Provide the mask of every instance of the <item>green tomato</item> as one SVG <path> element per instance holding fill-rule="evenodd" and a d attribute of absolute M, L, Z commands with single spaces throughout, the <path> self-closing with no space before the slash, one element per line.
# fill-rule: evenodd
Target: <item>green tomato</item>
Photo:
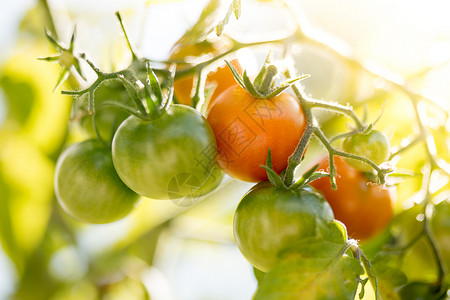
<path fill-rule="evenodd" d="M 185 197 L 195 199 L 210 192 L 218 186 L 222 177 L 221 170 L 216 167 L 217 150 L 214 135 L 210 126 L 199 112 L 184 105 L 172 105 L 160 116 L 152 120 L 144 120 L 132 115 L 121 124 L 113 139 L 112 152 L 114 165 L 120 177 L 132 190 L 143 196 L 156 199 L 177 199 Z"/>
<path fill-rule="evenodd" d="M 277 188 L 266 181 L 255 186 L 243 197 L 236 210 L 234 218 L 234 234 L 237 245 L 245 258 L 255 267 L 264 272 L 268 272 L 276 265 L 280 253 L 292 247 L 302 239 L 315 236 L 319 226 L 331 222 L 334 218 L 332 210 L 328 203 L 320 194 L 311 189 L 290 190 Z M 337 235 L 342 235 L 339 229 Z"/>
<path fill-rule="evenodd" d="M 120 103 L 134 109 L 135 106 L 122 84 L 117 80 L 105 81 L 100 87 L 98 87 L 95 92 L 95 107 L 96 111 L 95 116 L 95 122 L 101 138 L 110 143 L 111 142 L 115 132 L 120 125 L 130 114 L 116 107 L 110 106 L 106 106 L 104 102 L 116 103 Z M 85 115 L 79 121 L 88 134 L 94 137 L 96 136 L 91 115 Z"/>
<path fill-rule="evenodd" d="M 373 130 L 366 134 L 358 134 L 350 136 L 344 139 L 342 147 L 345 152 L 357 155 L 362 156 L 372 161 L 378 165 L 384 162 L 388 159 L 389 155 L 389 141 L 387 137 L 381 132 L 377 130 Z M 366 172 L 372 171 L 372 167 L 365 163 L 358 160 L 350 159 L 346 159 L 349 164 L 354 167 L 361 171 Z"/>
<path fill-rule="evenodd" d="M 116 221 L 128 215 L 134 207 L 138 199 L 138 195 L 128 188 L 120 179 L 115 170 L 113 165 L 110 151 L 106 148 L 97 140 L 89 140 L 81 143 L 74 144 L 62 153 L 57 162 L 55 176 L 55 190 L 58 201 L 65 212 L 78 220 L 91 223 L 107 223 Z"/>

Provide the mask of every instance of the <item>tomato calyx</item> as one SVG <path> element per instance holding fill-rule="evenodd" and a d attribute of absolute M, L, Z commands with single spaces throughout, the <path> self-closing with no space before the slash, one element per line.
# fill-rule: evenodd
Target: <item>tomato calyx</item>
<path fill-rule="evenodd" d="M 253 97 L 259 99 L 270 99 L 275 97 L 291 86 L 293 84 L 298 81 L 309 77 L 309 74 L 303 75 L 292 79 L 288 79 L 280 85 L 275 86 L 275 79 L 279 74 L 279 70 L 275 65 L 271 63 L 271 54 L 269 53 L 260 71 L 253 82 L 249 78 L 245 69 L 244 71 L 242 77 L 233 66 L 227 60 L 226 62 L 237 82 L 237 83 Z"/>
<path fill-rule="evenodd" d="M 293 190 L 302 189 L 315 180 L 324 177 L 330 177 L 330 174 L 323 172 L 316 172 L 319 167 L 319 164 L 317 164 L 304 173 L 296 182 L 291 185 L 287 186 L 285 182 L 283 181 L 282 177 L 284 172 L 282 172 L 281 176 L 276 173 L 273 169 L 272 164 L 271 154 L 271 150 L 269 147 L 266 163 L 266 165 L 261 165 L 261 167 L 265 169 L 269 180 L 275 187 L 289 190 Z"/>
<path fill-rule="evenodd" d="M 45 35 L 47 39 L 54 48 L 58 50 L 59 54 L 54 56 L 39 58 L 39 60 L 50 61 L 58 61 L 61 66 L 63 67 L 61 71 L 56 84 L 53 91 L 57 90 L 68 77 L 72 66 L 74 67 L 76 71 L 83 80 L 87 80 L 86 79 L 80 67 L 79 58 L 76 57 L 74 53 L 74 44 L 76 32 L 76 27 L 75 27 L 72 34 L 70 42 L 69 47 L 64 47 L 64 45 L 53 36 L 51 32 L 46 29 L 45 31 Z"/>

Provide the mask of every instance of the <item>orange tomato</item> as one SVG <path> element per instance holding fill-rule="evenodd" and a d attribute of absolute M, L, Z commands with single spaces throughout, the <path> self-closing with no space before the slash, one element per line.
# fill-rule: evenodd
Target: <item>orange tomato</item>
<path fill-rule="evenodd" d="M 170 60 L 179 60 L 200 58 L 202 56 L 211 56 L 219 54 L 227 50 L 229 46 L 227 43 L 213 43 L 206 41 L 200 43 L 183 46 L 179 46 L 174 49 L 170 56 Z M 214 85 L 215 87 L 214 91 L 210 98 L 209 105 L 224 91 L 228 88 L 236 84 L 234 77 L 228 66 L 225 63 L 215 70 L 208 73 L 207 76 L 205 86 Z M 189 75 L 176 80 L 174 84 L 174 90 L 175 96 L 179 103 L 192 106 L 193 86 L 194 75 Z M 230 62 L 239 73 L 242 73 L 242 67 L 237 59 L 230 60 Z M 181 65 L 177 67 L 177 71 L 184 70 L 185 66 Z"/>
<path fill-rule="evenodd" d="M 271 149 L 273 166 L 276 173 L 281 173 L 287 166 L 288 157 L 293 153 L 306 127 L 306 119 L 298 102 L 291 94 L 283 93 L 271 99 L 258 99 L 253 97 L 238 84 L 221 93 L 211 106 L 207 118 L 215 134 L 218 148 L 218 164 L 229 175 L 238 179 L 251 182 L 258 182 L 267 180 L 266 172 L 260 165 L 265 165 L 269 147 Z"/>
<path fill-rule="evenodd" d="M 352 238 L 363 240 L 369 239 L 384 229 L 392 219 L 393 215 L 393 192 L 392 190 L 370 182 L 362 173 L 348 164 L 342 157 L 336 156 L 334 162 L 336 169 L 336 178 L 337 190 L 332 190 L 329 178 L 325 177 L 313 181 L 311 185 L 323 194 L 332 208 L 336 219 L 342 222 L 346 225 L 348 231 L 348 235 Z M 329 172 L 329 161 L 327 155 L 320 163 L 319 170 L 325 171 Z"/>

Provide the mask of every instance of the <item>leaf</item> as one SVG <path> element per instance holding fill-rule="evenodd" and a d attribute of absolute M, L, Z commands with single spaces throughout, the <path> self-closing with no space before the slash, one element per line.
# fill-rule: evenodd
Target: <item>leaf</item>
<path fill-rule="evenodd" d="M 354 258 L 347 256 L 345 252 L 347 245 L 315 239 L 310 240 L 304 242 L 301 248 L 300 246 L 296 253 L 292 253 L 283 259 L 278 266 L 265 275 L 264 279 L 254 297 L 255 300 L 269 300 L 328 299 L 353 299 L 358 287 L 358 277 L 363 274 L 363 270 L 358 260 Z"/>
<path fill-rule="evenodd" d="M 393 256 L 388 253 L 384 252 L 380 252 L 371 262 L 372 266 L 371 270 L 374 276 L 376 276 L 378 280 L 378 290 L 382 297 L 382 299 L 399 299 L 401 298 L 397 295 L 396 288 L 407 283 L 407 278 L 405 274 L 399 269 L 392 266 L 391 263 Z"/>
<path fill-rule="evenodd" d="M 175 47 L 181 44 L 194 44 L 203 40 L 214 28 L 214 23 L 216 22 L 217 16 L 220 10 L 220 0 L 210 0 L 209 2 L 203 10 L 199 18 L 192 28 L 186 32 L 174 46 Z"/>
<path fill-rule="evenodd" d="M 223 32 L 225 27 L 229 22 L 232 12 L 238 20 L 241 14 L 241 1 L 239 0 L 233 0 L 224 18 L 219 24 L 216 28 L 216 32 L 217 36 L 221 36 Z"/>

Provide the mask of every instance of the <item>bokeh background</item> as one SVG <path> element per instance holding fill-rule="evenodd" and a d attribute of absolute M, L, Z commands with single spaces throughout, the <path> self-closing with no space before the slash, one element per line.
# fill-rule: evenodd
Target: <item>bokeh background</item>
<path fill-rule="evenodd" d="M 53 173 L 58 154 L 69 144 L 84 138 L 83 133 L 69 120 L 72 99 L 53 90 L 60 70 L 58 65 L 36 60 L 55 53 L 44 37 L 44 28 L 55 29 L 61 41 L 68 42 L 76 23 L 77 30 L 76 49 L 85 53 L 104 70 L 125 66 L 130 58 L 114 12 L 120 10 L 131 40 L 141 55 L 154 59 L 166 59 L 173 43 L 196 21 L 207 1 L 203 0 L 170 1 L 156 0 L 113 1 L 109 0 L 18 0 L 2 2 L 0 12 L 0 244 L 0 299 L 154 299 L 158 300 L 251 299 L 257 285 L 252 269 L 237 249 L 232 236 L 232 218 L 239 199 L 252 184 L 226 178 L 218 190 L 192 207 L 180 207 L 169 201 L 142 200 L 130 216 L 116 223 L 105 225 L 86 225 L 71 219 L 58 207 L 53 190 Z M 388 0 L 374 1 L 344 0 L 290 0 L 294 14 L 307 32 L 352 56 L 374 70 L 396 81 L 403 82 L 444 107 L 450 108 L 450 31 L 449 4 L 445 1 Z M 301 73 L 311 74 L 311 78 L 303 83 L 307 92 L 317 98 L 356 104 L 358 100 L 379 96 L 373 88 L 364 89 L 368 84 L 383 89 L 384 81 L 368 82 L 325 51 L 312 47 L 301 47 L 295 54 L 294 60 Z M 243 42 L 287 36 L 296 26 L 286 8 L 276 1 L 243 0 L 242 17 L 237 21 L 233 19 L 227 28 L 227 33 Z M 401 95 L 390 95 L 391 99 L 379 125 L 395 140 L 407 136 L 411 129 L 412 111 L 401 105 Z M 242 66 L 252 71 L 266 54 L 267 48 L 240 52 Z M 409 198 L 410 185 L 400 190 L 399 200 Z M 62 87 L 67 89 L 76 87 L 78 78 L 74 76 Z M 398 201 L 396 210 L 401 210 L 403 203 Z M 84 67 L 90 80 L 94 76 Z M 332 117 L 326 114 L 321 117 L 326 120 Z M 381 106 L 382 99 L 374 105 Z"/>

